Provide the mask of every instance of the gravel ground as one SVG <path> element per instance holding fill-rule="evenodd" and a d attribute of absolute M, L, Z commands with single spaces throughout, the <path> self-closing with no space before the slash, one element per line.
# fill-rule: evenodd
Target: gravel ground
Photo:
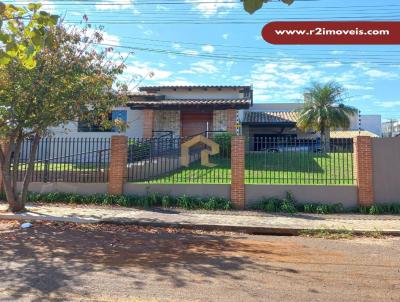
<path fill-rule="evenodd" d="M 96 225 L 79 225 L 68 223 L 34 223 L 33 227 L 21 230 L 17 221 L 0 221 L 0 301 L 230 301 L 400 301 L 400 238 L 359 238 L 336 240 L 301 237 L 286 237 L 254 236 L 216 232 L 195 232 L 171 229 L 157 229 L 128 226 Z"/>

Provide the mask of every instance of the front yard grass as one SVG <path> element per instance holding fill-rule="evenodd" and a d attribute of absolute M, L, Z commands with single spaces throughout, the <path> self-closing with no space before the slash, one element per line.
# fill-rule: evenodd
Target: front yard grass
<path fill-rule="evenodd" d="M 353 157 L 352 153 L 337 153 L 319 154 L 308 152 L 291 152 L 269 153 L 248 152 L 246 155 L 246 163 L 245 180 L 247 184 L 272 184 L 335 185 L 350 185 L 354 184 L 353 170 Z M 199 161 L 194 162 L 187 168 L 182 168 L 165 176 L 150 180 L 149 183 L 224 183 L 229 184 L 231 179 L 230 159 L 217 156 L 211 157 L 211 162 L 217 165 L 211 168 L 201 166 Z"/>

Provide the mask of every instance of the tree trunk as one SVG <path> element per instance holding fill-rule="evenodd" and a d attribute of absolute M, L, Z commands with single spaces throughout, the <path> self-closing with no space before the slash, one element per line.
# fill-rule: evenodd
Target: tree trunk
<path fill-rule="evenodd" d="M 330 151 L 330 129 L 322 128 L 321 131 L 321 148 L 324 153 L 329 153 Z"/>
<path fill-rule="evenodd" d="M 35 165 L 35 160 L 38 147 L 41 138 L 39 134 L 36 133 L 32 143 L 31 151 L 29 157 L 29 161 L 27 170 L 24 176 L 22 188 L 20 193 L 18 197 L 18 202 L 23 203 L 21 204 L 25 205 L 27 197 L 28 192 L 28 188 L 31 180 Z"/>
<path fill-rule="evenodd" d="M 0 152 L 1 171 L 3 179 L 3 186 L 5 193 L 9 206 L 9 210 L 13 212 L 20 212 L 24 210 L 24 205 L 17 198 L 13 188 L 13 175 L 11 169 L 11 160 L 12 154 L 15 150 L 15 136 L 11 135 L 8 142 L 8 149 Z"/>
<path fill-rule="evenodd" d="M 14 192 L 14 196 L 17 196 L 17 184 L 19 168 L 20 156 L 21 149 L 23 141 L 23 139 L 22 134 L 20 134 L 17 139 L 15 146 L 14 153 L 13 151 L 12 166 L 11 174 L 12 176 L 12 189 Z"/>

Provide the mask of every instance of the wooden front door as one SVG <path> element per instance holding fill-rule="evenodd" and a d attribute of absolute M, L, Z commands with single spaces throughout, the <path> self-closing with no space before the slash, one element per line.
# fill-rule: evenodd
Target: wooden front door
<path fill-rule="evenodd" d="M 205 112 L 200 111 L 196 112 L 197 111 L 181 111 L 181 135 L 184 137 L 191 136 L 207 131 L 207 122 L 208 124 L 208 130 L 212 131 L 213 111 L 203 111 Z"/>

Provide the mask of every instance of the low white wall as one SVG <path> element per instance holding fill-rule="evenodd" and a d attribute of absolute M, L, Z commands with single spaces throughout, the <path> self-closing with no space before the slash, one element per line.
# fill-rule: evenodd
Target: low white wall
<path fill-rule="evenodd" d="M 103 194 L 107 193 L 108 189 L 108 183 L 68 183 L 62 182 L 50 183 L 36 182 L 32 182 L 29 186 L 29 191 L 39 193 L 61 192 L 66 193 L 72 193 L 84 195 Z M 21 190 L 22 183 L 17 183 L 17 190 Z"/>
<path fill-rule="evenodd" d="M 336 186 L 302 185 L 246 185 L 246 206 L 249 206 L 265 198 L 277 197 L 278 198 L 284 198 L 287 192 L 291 192 L 299 203 L 316 203 L 331 204 L 342 203 L 344 207 L 353 207 L 357 206 L 357 186 Z"/>
<path fill-rule="evenodd" d="M 127 183 L 124 188 L 125 195 L 143 195 L 154 192 L 174 196 L 180 196 L 185 195 L 189 196 L 210 197 L 214 196 L 223 198 L 228 199 L 230 198 L 230 184 L 149 184 Z"/>

